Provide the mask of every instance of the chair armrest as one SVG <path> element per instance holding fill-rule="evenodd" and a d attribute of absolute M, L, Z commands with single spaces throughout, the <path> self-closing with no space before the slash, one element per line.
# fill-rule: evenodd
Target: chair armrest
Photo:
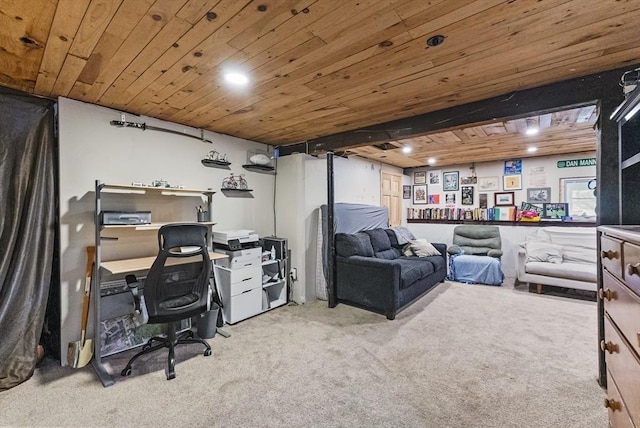
<path fill-rule="evenodd" d="M 139 326 L 147 323 L 149 319 L 148 313 L 145 302 L 144 297 L 140 290 L 141 286 L 137 279 L 134 275 L 126 275 L 125 280 L 134 300 L 134 310 L 133 319 L 134 325 Z"/>

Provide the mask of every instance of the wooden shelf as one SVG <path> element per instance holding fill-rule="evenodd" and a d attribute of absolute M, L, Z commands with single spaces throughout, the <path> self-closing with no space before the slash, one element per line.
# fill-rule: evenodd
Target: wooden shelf
<path fill-rule="evenodd" d="M 120 274 L 145 270 L 150 269 L 157 256 L 146 257 L 109 261 L 103 261 L 100 266 L 111 274 Z M 171 258 L 167 260 L 167 265 L 177 265 L 191 262 L 186 258 L 183 259 L 179 258 Z M 212 261 L 219 259 L 227 258 L 227 255 L 213 252 L 209 252 L 209 256 Z"/>
<path fill-rule="evenodd" d="M 274 171 L 275 167 L 268 165 L 247 164 L 241 166 L 243 167 L 243 168 L 251 171 L 260 172 L 270 172 Z"/>
<path fill-rule="evenodd" d="M 254 190 L 252 189 L 243 189 L 225 188 L 221 188 L 221 191 L 224 192 L 251 192 Z"/>
<path fill-rule="evenodd" d="M 466 224 L 506 226 L 544 227 L 545 226 L 577 227 L 596 227 L 596 222 L 581 222 L 579 221 L 565 222 L 554 220 L 543 220 L 538 222 L 516 221 L 487 221 L 465 220 L 426 219 L 407 219 L 407 223 L 443 224 Z"/>
<path fill-rule="evenodd" d="M 201 162 L 204 166 L 208 167 L 219 168 L 225 168 L 232 164 L 231 163 L 226 161 L 222 161 L 206 159 L 202 159 Z"/>
<path fill-rule="evenodd" d="M 205 194 L 213 194 L 216 192 L 211 189 L 204 190 L 204 189 L 173 188 L 161 187 L 139 186 L 112 184 L 103 183 L 101 190 L 104 191 L 120 191 L 126 193 L 131 193 L 146 194 L 144 193 L 178 196 L 186 196 L 198 194 L 198 195 Z"/>
<path fill-rule="evenodd" d="M 214 222 L 199 222 L 187 221 L 183 222 L 177 221 L 171 221 L 173 222 L 159 223 L 140 224 L 134 225 L 102 225 L 103 228 L 108 229 L 122 229 L 145 230 L 157 230 L 161 227 L 168 224 L 174 224 L 178 223 L 185 224 L 200 224 L 210 226 L 217 224 Z"/>

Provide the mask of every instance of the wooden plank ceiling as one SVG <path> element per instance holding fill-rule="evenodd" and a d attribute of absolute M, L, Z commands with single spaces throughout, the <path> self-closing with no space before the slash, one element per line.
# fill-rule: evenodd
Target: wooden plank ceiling
<path fill-rule="evenodd" d="M 566 153 L 591 152 L 595 151 L 597 142 L 594 128 L 597 118 L 597 110 L 594 105 L 558 112 L 447 131 L 374 145 L 350 149 L 344 154 L 349 155 L 353 154 L 405 168 L 427 165 L 431 158 L 434 166 L 443 166 L 479 162 L 550 155 Z M 526 135 L 529 128 L 536 128 L 539 132 L 534 135 Z M 411 151 L 406 154 L 404 148 Z"/>
<path fill-rule="evenodd" d="M 437 110 L 523 89 L 633 64 L 640 60 L 640 0 L 161 0 L 0 0 L 0 85 L 45 96 L 63 96 L 137 114 L 142 114 L 269 144 L 284 145 Z M 222 84 L 221 73 L 231 67 L 247 72 L 251 83 L 243 90 L 234 90 Z M 425 41 L 434 35 L 444 35 L 444 44 L 430 48 Z"/>

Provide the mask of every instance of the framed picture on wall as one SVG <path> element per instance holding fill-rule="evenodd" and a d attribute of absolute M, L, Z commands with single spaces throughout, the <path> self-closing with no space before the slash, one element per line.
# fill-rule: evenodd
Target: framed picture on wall
<path fill-rule="evenodd" d="M 403 199 L 411 199 L 411 186 L 409 185 L 403 185 Z"/>
<path fill-rule="evenodd" d="M 456 203 L 456 193 L 446 193 L 445 196 L 445 205 L 448 207 L 455 207 Z"/>
<path fill-rule="evenodd" d="M 561 219 L 568 215 L 568 203 L 543 203 L 543 218 L 552 219 Z"/>
<path fill-rule="evenodd" d="M 522 176 L 520 175 L 506 175 L 504 176 L 503 177 L 503 190 L 518 190 L 522 189 Z"/>
<path fill-rule="evenodd" d="M 488 194 L 486 193 L 480 193 L 479 196 L 479 208 L 484 209 L 488 208 Z"/>
<path fill-rule="evenodd" d="M 428 184 L 433 185 L 441 185 L 441 170 L 433 170 L 427 172 L 428 176 Z"/>
<path fill-rule="evenodd" d="M 440 202 L 440 195 L 438 194 L 429 194 L 428 197 L 428 204 L 439 204 Z"/>
<path fill-rule="evenodd" d="M 479 191 L 496 191 L 500 190 L 499 185 L 499 176 L 495 176 L 491 177 L 478 177 L 478 185 Z"/>
<path fill-rule="evenodd" d="M 424 171 L 420 171 L 418 172 L 414 172 L 414 184 L 426 184 L 426 172 Z"/>
<path fill-rule="evenodd" d="M 413 204 L 417 205 L 422 204 L 427 204 L 427 187 L 426 183 L 421 185 L 414 185 L 413 188 Z"/>
<path fill-rule="evenodd" d="M 494 205 L 497 206 L 513 206 L 515 201 L 515 199 L 514 192 L 498 192 L 494 193 Z"/>
<path fill-rule="evenodd" d="M 474 187 L 472 186 L 462 186 L 461 189 L 461 204 L 464 205 L 473 205 L 474 203 Z"/>
<path fill-rule="evenodd" d="M 504 175 L 521 175 L 522 173 L 522 160 L 520 159 L 514 159 L 510 160 L 506 160 L 504 163 Z"/>
<path fill-rule="evenodd" d="M 459 190 L 459 171 L 451 171 L 449 172 L 444 172 L 443 177 L 443 191 L 455 191 Z"/>
<path fill-rule="evenodd" d="M 527 203 L 547 203 L 551 201 L 551 187 L 542 187 L 540 188 L 527 188 Z"/>

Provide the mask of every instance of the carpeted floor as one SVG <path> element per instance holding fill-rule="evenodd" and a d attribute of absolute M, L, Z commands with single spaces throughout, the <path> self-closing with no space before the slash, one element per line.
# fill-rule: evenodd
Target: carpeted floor
<path fill-rule="evenodd" d="M 506 287 L 473 286 L 449 282 L 440 285 L 393 320 L 344 305 L 329 310 L 324 302 L 279 308 L 225 329 L 233 335 L 228 340 L 218 335 L 212 340 L 213 356 L 204 358 L 198 345 L 184 347 L 177 353 L 176 380 L 166 381 L 164 371 L 166 352 L 137 362 L 129 378 L 117 377 L 115 386 L 103 388 L 89 366 L 78 370 L 51 364 L 38 369 L 31 380 L 0 394 L 0 426 L 190 426 L 251 427 L 484 427 L 605 428 L 607 415 L 602 403 L 606 393 L 597 385 L 596 303 L 588 301 L 534 294 Z M 131 353 L 124 353 L 107 359 L 117 374 Z"/>

